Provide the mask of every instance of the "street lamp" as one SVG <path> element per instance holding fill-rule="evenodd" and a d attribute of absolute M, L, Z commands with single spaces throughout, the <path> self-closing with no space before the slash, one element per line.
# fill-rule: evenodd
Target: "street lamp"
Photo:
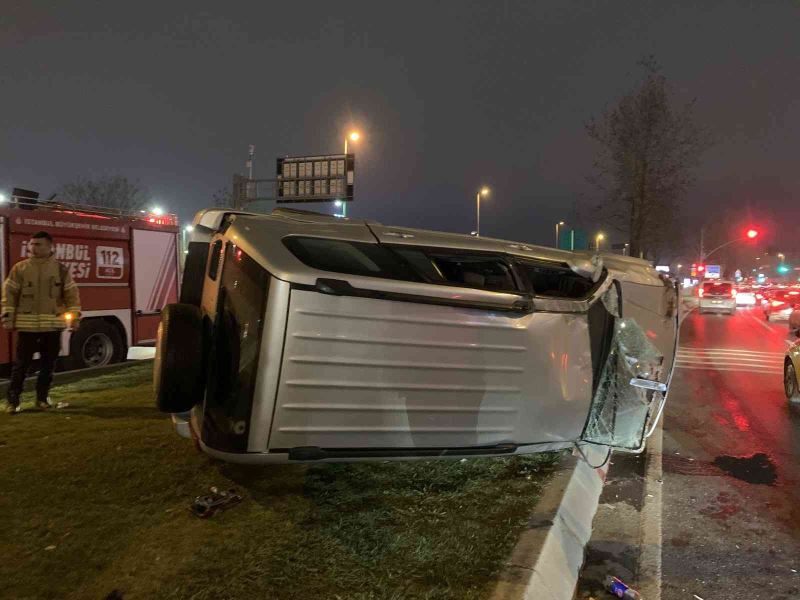
<path fill-rule="evenodd" d="M 156 206 L 154 206 L 150 211 L 153 215 L 158 216 L 159 216 L 163 215 L 163 211 L 160 207 Z"/>
<path fill-rule="evenodd" d="M 559 233 L 560 231 L 560 227 L 565 225 L 565 221 L 561 221 L 557 223 L 556 223 L 555 227 L 556 233 L 556 248 L 560 248 L 560 238 Z"/>
<path fill-rule="evenodd" d="M 605 239 L 605 235 L 602 233 L 598 233 L 596 236 L 596 251 L 599 252 L 600 250 L 600 242 Z"/>
<path fill-rule="evenodd" d="M 352 131 L 344 137 L 344 148 L 345 160 L 348 153 L 348 141 L 357 142 L 361 136 L 359 132 L 355 131 Z M 346 203 L 342 203 L 342 212 L 341 216 L 346 217 L 347 212 Z"/>
<path fill-rule="evenodd" d="M 476 235 L 480 237 L 480 202 L 481 196 L 486 197 L 490 192 L 489 187 L 483 187 L 477 192 L 476 197 L 477 218 L 476 221 Z"/>
<path fill-rule="evenodd" d="M 7 198 L 4 194 L 0 194 L 0 204 L 7 202 Z"/>

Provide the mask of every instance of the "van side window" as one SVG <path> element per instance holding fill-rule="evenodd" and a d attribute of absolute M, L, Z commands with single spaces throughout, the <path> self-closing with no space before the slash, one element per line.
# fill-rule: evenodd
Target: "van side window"
<path fill-rule="evenodd" d="M 519 260 L 519 268 L 527 278 L 533 293 L 538 296 L 577 299 L 587 298 L 599 284 L 580 276 L 573 272 L 566 266 Z"/>
<path fill-rule="evenodd" d="M 384 246 L 377 244 L 320 238 L 288 237 L 283 240 L 284 244 L 301 262 L 315 269 L 347 274 L 411 281 L 421 281 L 420 277 L 401 259 Z"/>
<path fill-rule="evenodd" d="M 222 240 L 217 240 L 212 247 L 208 270 L 208 275 L 211 280 L 216 281 L 220 264 L 220 259 L 222 248 Z"/>
<path fill-rule="evenodd" d="M 450 251 L 443 249 L 425 249 L 410 247 L 394 246 L 393 250 L 407 261 L 428 283 L 463 286 L 494 291 L 519 291 L 509 266 L 503 256 L 490 254 L 474 254 L 467 252 Z"/>

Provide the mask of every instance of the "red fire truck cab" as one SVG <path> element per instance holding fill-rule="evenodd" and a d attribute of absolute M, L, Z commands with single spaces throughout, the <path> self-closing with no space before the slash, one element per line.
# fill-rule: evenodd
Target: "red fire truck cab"
<path fill-rule="evenodd" d="M 176 216 L 144 213 L 124 214 L 114 210 L 61 204 L 12 202 L 0 205 L 0 275 L 4 281 L 12 265 L 28 256 L 27 243 L 33 233 L 44 230 L 53 235 L 55 256 L 66 266 L 79 287 L 82 307 L 82 320 L 76 332 L 64 331 L 61 355 L 67 369 L 99 366 L 124 360 L 131 346 L 150 345 L 155 341 L 162 306 L 177 301 L 179 264 L 179 229 Z M 8 366 L 14 355 L 15 335 L 0 329 L 0 366 Z"/>

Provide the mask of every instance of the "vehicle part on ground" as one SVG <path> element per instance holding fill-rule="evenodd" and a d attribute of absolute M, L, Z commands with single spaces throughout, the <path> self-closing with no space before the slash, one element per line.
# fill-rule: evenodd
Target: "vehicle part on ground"
<path fill-rule="evenodd" d="M 98 367 L 122 361 L 126 355 L 126 346 L 122 334 L 117 326 L 100 318 L 90 318 L 82 321 L 77 331 L 73 333 L 70 339 L 70 353 L 66 363 L 69 369 L 79 369 L 91 367 Z"/>
<path fill-rule="evenodd" d="M 229 508 L 238 504 L 242 501 L 242 496 L 234 489 L 224 490 L 220 491 L 215 487 L 210 487 L 210 495 L 198 496 L 189 508 L 194 515 L 200 518 L 208 518 L 213 517 L 216 513 Z"/>
<path fill-rule="evenodd" d="M 170 304 L 163 309 L 156 342 L 156 354 L 153 371 L 155 396 L 158 408 L 164 412 L 181 413 L 190 410 L 202 397 L 205 381 L 204 362 L 204 340 L 200 310 L 195 306 L 187 304 Z"/>

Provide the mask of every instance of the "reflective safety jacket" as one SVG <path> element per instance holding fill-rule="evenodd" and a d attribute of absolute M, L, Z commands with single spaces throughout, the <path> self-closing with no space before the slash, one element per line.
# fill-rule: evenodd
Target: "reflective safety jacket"
<path fill-rule="evenodd" d="M 14 265 L 3 285 L 2 302 L 2 322 L 4 327 L 30 332 L 62 330 L 67 327 L 67 312 L 73 319 L 80 315 L 80 301 L 78 288 L 72 279 L 67 268 L 52 256 L 48 258 L 29 258 Z"/>

